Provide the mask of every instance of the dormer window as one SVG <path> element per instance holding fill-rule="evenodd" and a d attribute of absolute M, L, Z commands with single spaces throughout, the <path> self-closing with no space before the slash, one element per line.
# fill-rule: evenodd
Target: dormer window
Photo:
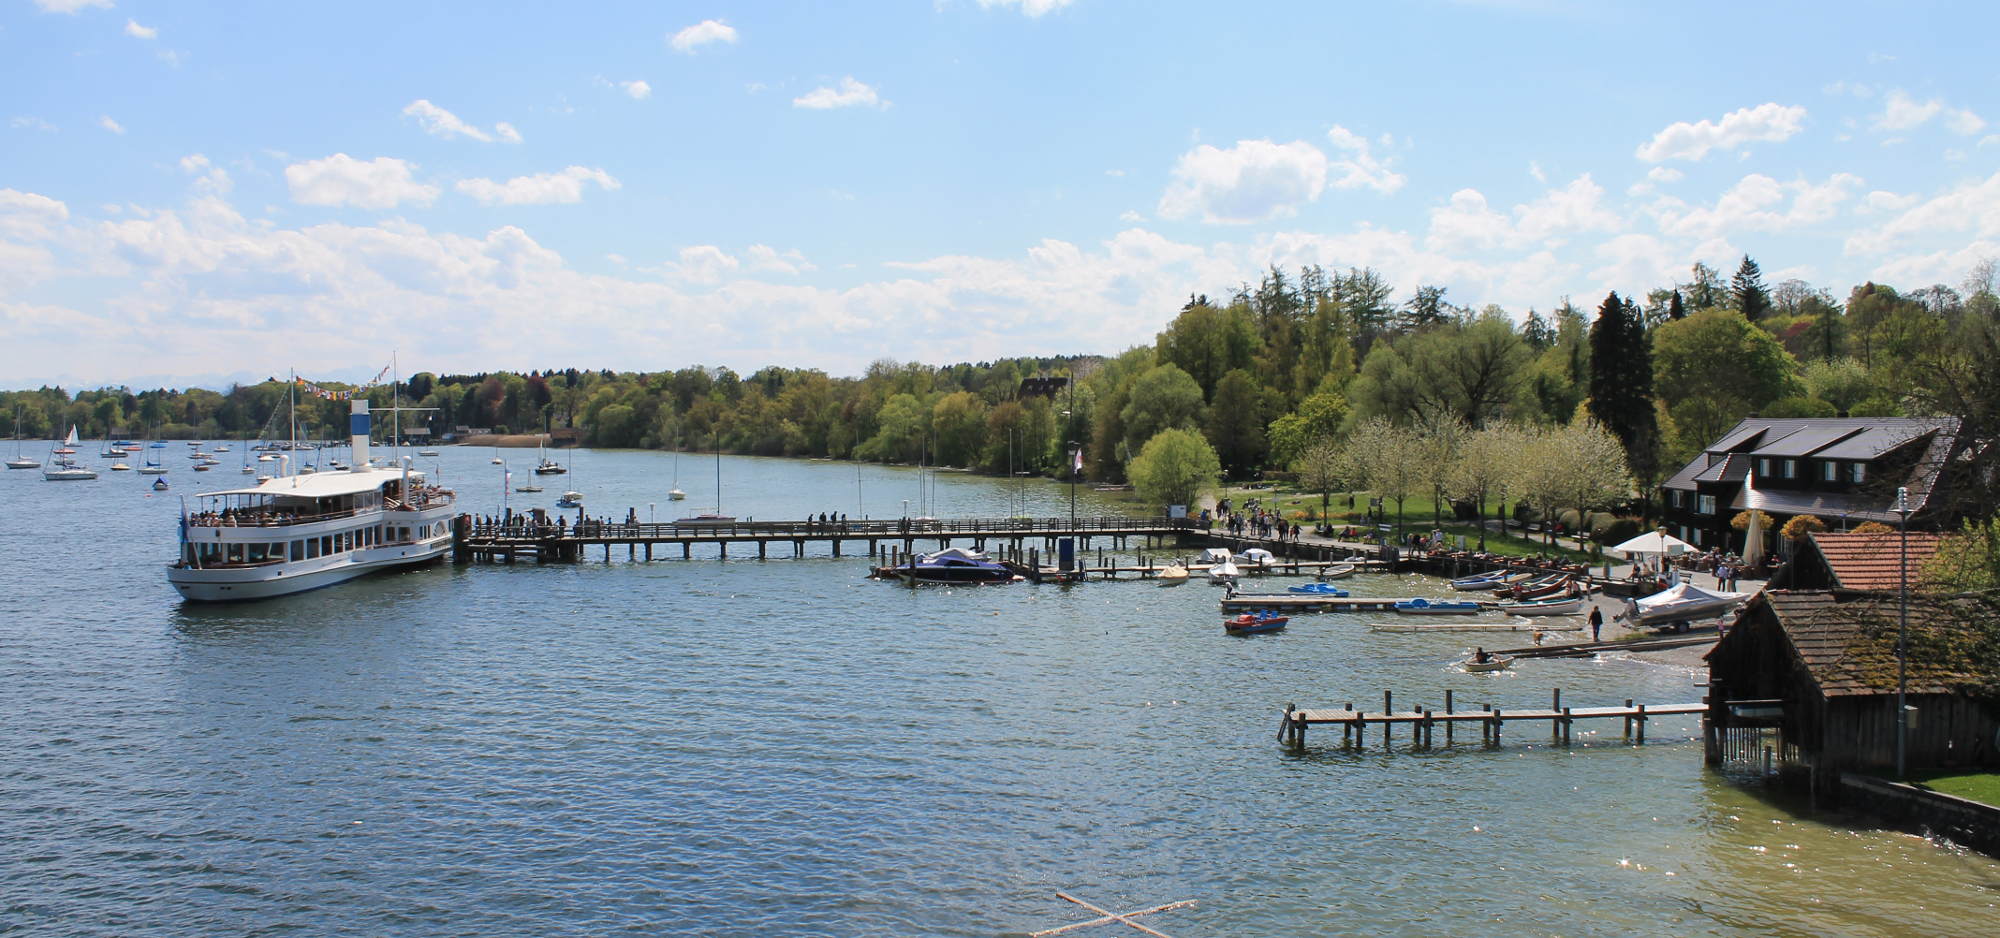
<path fill-rule="evenodd" d="M 1794 459 L 1785 459 L 1782 466 L 1783 472 L 1783 477 L 1788 479 L 1797 478 L 1797 461 Z"/>
<path fill-rule="evenodd" d="M 1838 481 L 1838 466 L 1837 462 L 1831 460 L 1823 461 L 1823 481 Z"/>
<path fill-rule="evenodd" d="M 1850 463 L 1850 481 L 1854 483 L 1862 483 L 1865 479 L 1866 474 L 1865 463 L 1860 462 Z"/>
<path fill-rule="evenodd" d="M 1758 460 L 1758 474 L 1767 477 L 1772 475 L 1772 460 L 1767 457 L 1760 457 Z"/>

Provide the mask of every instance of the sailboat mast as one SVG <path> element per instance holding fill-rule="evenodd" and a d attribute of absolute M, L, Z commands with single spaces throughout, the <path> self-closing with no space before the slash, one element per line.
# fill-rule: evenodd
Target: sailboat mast
<path fill-rule="evenodd" d="M 285 475 L 291 475 L 293 470 L 292 461 L 296 456 L 298 440 L 298 428 L 296 410 L 296 389 L 297 385 L 296 370 L 292 369 L 291 374 L 292 380 L 288 383 L 289 389 L 289 401 L 288 418 L 290 433 L 290 448 L 285 455 Z"/>
<path fill-rule="evenodd" d="M 722 495 L 719 441 L 719 432 L 715 439 L 715 465 L 716 495 L 716 505 L 715 514 L 722 515 Z"/>

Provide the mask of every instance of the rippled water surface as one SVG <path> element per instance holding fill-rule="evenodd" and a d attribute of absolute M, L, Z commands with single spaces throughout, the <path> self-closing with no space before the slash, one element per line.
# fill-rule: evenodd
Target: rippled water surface
<path fill-rule="evenodd" d="M 1501 750 L 1397 751 L 1282 750 L 1273 739 L 1282 704 L 1400 701 L 1541 705 L 1557 685 L 1573 704 L 1699 699 L 1691 671 L 1626 660 L 1528 662 L 1512 673 L 1470 676 L 1453 669 L 1466 637 L 1374 634 L 1355 616 L 1303 617 L 1281 635 L 1225 638 L 1209 587 L 1127 583 L 911 590 L 863 579 L 865 558 L 696 558 L 545 566 L 429 567 L 275 601 L 220 607 L 182 606 L 164 580 L 180 492 L 158 497 L 127 472 L 70 484 L 15 470 L 0 477 L 0 575 L 9 614 L 0 623 L 0 931 L 58 935 L 1009 935 L 1087 918 L 1054 898 L 1057 889 L 1124 909 L 1194 898 L 1199 905 L 1144 920 L 1172 935 L 1984 935 L 2000 933 L 2000 863 L 1916 838 L 1792 812 L 1760 791 L 1704 772 L 1693 721 L 1659 721 L 1644 749 L 1622 745 L 1614 722 L 1559 750 L 1522 725 Z M 1068 489 L 946 474 L 920 496 L 914 472 L 826 462 L 723 459 L 723 510 L 773 520 L 817 511 L 954 516 L 1068 512 Z M 712 459 L 584 451 L 533 505 L 576 486 L 596 514 L 666 518 L 716 507 Z M 434 465 L 472 511 L 498 510 L 501 485 L 489 451 L 447 449 Z M 1386 575 L 1351 581 L 1362 594 L 1436 593 L 1437 583 Z M 236 473 L 175 469 L 180 488 L 240 485 Z M 676 478 L 690 500 L 664 501 Z"/>

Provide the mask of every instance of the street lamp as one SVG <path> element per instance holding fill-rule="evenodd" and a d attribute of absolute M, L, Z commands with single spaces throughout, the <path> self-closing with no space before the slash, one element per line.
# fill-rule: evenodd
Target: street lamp
<path fill-rule="evenodd" d="M 1899 780 L 1905 778 L 1908 711 L 1906 704 L 1907 680 L 1907 618 L 1909 593 L 1908 580 L 1907 522 L 1911 511 L 1908 502 L 1908 487 L 1899 487 L 1893 511 L 1899 515 L 1900 554 L 1899 569 L 1899 621 L 1896 656 L 1898 665 L 1898 687 L 1896 701 L 1896 736 L 1895 753 L 1896 775 Z"/>

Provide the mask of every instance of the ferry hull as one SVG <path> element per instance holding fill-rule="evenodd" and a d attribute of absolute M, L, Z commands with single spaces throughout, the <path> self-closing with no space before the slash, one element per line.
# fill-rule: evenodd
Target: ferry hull
<path fill-rule="evenodd" d="M 168 580 L 185 600 L 193 602 L 226 602 L 274 598 L 330 586 L 376 572 L 435 561 L 444 556 L 450 547 L 448 538 L 427 544 L 400 545 L 365 552 L 376 556 L 343 558 L 340 562 L 292 573 L 268 567 L 201 569 L 174 566 L 168 568 Z"/>

